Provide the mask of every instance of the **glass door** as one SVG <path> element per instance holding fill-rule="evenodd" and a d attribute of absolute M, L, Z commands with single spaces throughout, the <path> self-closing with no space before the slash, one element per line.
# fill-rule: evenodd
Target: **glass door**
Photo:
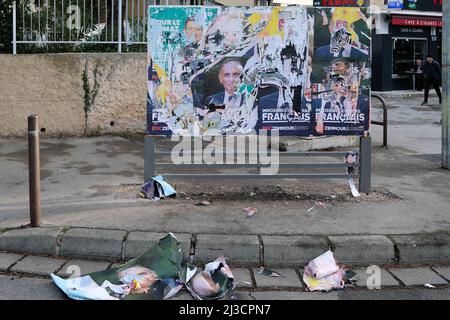
<path fill-rule="evenodd" d="M 408 72 L 411 72 L 413 70 L 416 59 L 425 60 L 427 49 L 427 39 L 396 38 L 393 38 L 393 68 L 392 72 L 393 78 L 404 78 L 408 77 Z"/>

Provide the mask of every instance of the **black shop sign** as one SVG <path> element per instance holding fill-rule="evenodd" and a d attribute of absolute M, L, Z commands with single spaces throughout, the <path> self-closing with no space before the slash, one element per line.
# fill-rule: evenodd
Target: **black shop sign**
<path fill-rule="evenodd" d="M 407 26 L 391 25 L 390 28 L 390 32 L 392 36 L 403 37 L 426 37 L 430 36 L 431 32 L 431 31 L 430 27 L 421 27 Z"/>

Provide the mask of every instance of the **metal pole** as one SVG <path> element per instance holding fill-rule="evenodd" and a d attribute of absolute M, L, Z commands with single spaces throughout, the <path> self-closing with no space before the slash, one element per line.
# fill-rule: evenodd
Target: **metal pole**
<path fill-rule="evenodd" d="M 154 138 L 150 136 L 146 136 L 145 138 L 144 153 L 144 176 L 145 182 L 149 181 L 154 175 L 155 177 L 155 140 Z"/>
<path fill-rule="evenodd" d="M 137 37 L 138 37 L 137 42 L 139 42 L 140 38 L 140 25 L 141 21 L 140 12 L 140 7 L 141 5 L 140 0 L 138 0 L 137 7 Z"/>
<path fill-rule="evenodd" d="M 443 93 L 442 116 L 442 167 L 446 169 L 450 169 L 450 143 L 449 138 L 450 134 L 449 115 L 449 108 L 450 100 L 449 96 L 450 92 L 450 44 L 448 40 L 450 39 L 450 1 L 443 1 L 443 29 L 442 46 L 443 48 L 442 53 L 443 55 L 442 60 L 443 68 L 442 73 L 443 77 L 442 82 Z"/>
<path fill-rule="evenodd" d="M 114 0 L 111 0 L 111 5 L 112 9 L 111 10 L 112 14 L 111 19 L 111 40 L 114 41 L 114 26 L 115 22 L 114 17 L 114 9 L 115 11 L 114 4 Z"/>
<path fill-rule="evenodd" d="M 373 120 L 371 120 L 371 124 L 382 125 L 383 127 L 383 147 L 387 148 L 388 144 L 387 140 L 388 130 L 388 111 L 386 102 L 383 97 L 379 96 L 381 95 L 371 93 L 371 97 L 374 98 L 378 99 L 381 103 L 383 108 L 383 120 L 382 122 Z"/>
<path fill-rule="evenodd" d="M 360 139 L 360 166 L 359 173 L 360 171 L 359 180 L 359 191 L 363 193 L 370 193 L 371 189 L 371 136 L 362 136 Z"/>
<path fill-rule="evenodd" d="M 121 53 L 122 51 L 122 0 L 118 0 L 118 52 Z"/>
<path fill-rule="evenodd" d="M 13 4 L 13 54 L 15 55 L 17 54 L 16 31 L 16 1 L 14 1 Z"/>
<path fill-rule="evenodd" d="M 41 223 L 40 196 L 40 165 L 39 144 L 38 115 L 30 115 L 28 118 L 28 144 L 29 166 L 29 189 L 30 211 L 30 221 L 32 227 L 38 227 Z"/>
<path fill-rule="evenodd" d="M 127 21 L 125 28 L 125 41 L 128 46 L 129 42 L 129 31 L 130 27 L 128 22 L 129 12 L 129 1 L 127 0 L 125 0 L 125 21 Z"/>
<path fill-rule="evenodd" d="M 383 100 L 383 147 L 388 147 L 388 141 L 387 143 L 388 133 L 388 121 L 387 106 Z"/>

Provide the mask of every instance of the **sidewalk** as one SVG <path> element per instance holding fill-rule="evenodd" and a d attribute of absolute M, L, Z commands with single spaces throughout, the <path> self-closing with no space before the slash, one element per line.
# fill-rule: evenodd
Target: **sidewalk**
<path fill-rule="evenodd" d="M 273 235 L 229 234 L 207 234 L 175 233 L 181 243 L 185 260 L 197 264 L 209 263 L 221 255 L 226 256 L 233 267 L 256 267 L 263 266 L 284 268 L 305 266 L 309 262 L 329 249 L 333 251 L 339 262 L 354 266 L 360 266 L 374 264 L 378 265 L 440 264 L 450 262 L 450 235 L 443 233 L 388 235 L 331 235 L 327 236 L 313 235 Z M 43 254 L 57 257 L 99 259 L 113 262 L 130 260 L 146 250 L 167 234 L 161 232 L 139 231 L 130 231 L 114 229 L 83 228 L 75 227 L 44 227 L 37 228 L 14 229 L 4 232 L 0 237 L 0 251 L 30 254 Z"/>
<path fill-rule="evenodd" d="M 361 298 L 377 295 L 379 300 L 389 296 L 394 299 L 402 299 L 399 290 L 417 291 L 423 289 L 428 290 L 423 285 L 428 284 L 435 287 L 432 291 L 443 290 L 444 295 L 450 288 L 450 267 L 443 267 L 433 266 L 413 268 L 392 267 L 380 269 L 380 290 L 370 290 L 374 284 L 369 278 L 373 273 L 365 267 L 353 269 L 357 276 L 357 280 L 354 285 L 346 284 L 345 290 L 330 292 L 326 294 L 319 292 L 308 292 L 305 284 L 302 280 L 303 272 L 302 268 L 284 268 L 275 270 L 281 277 L 272 277 L 261 275 L 258 268 L 232 268 L 231 270 L 235 278 L 236 288 L 227 294 L 224 300 L 265 300 L 342 299 L 346 296 L 350 299 Z M 94 260 L 70 259 L 53 258 L 33 255 L 21 255 L 0 253 L 0 299 L 49 299 L 54 300 L 67 299 L 59 289 L 51 282 L 49 274 L 53 273 L 62 277 L 73 276 L 74 270 L 79 270 L 81 275 L 112 268 L 117 265 L 109 262 Z M 193 296 L 184 288 L 173 300 L 194 300 Z M 21 296 L 16 292 L 22 290 L 7 290 L 11 288 L 26 288 L 26 294 Z M 30 296 L 30 291 L 34 289 L 38 294 Z M 27 286 L 22 283 L 27 280 Z"/>
<path fill-rule="evenodd" d="M 28 199 L 27 146 L 24 140 L 0 140 L 0 177 L 0 251 L 45 254 L 64 257 L 99 258 L 114 261 L 132 257 L 161 234 L 172 232 L 185 242 L 186 257 L 202 263 L 221 254 L 229 255 L 232 266 L 256 267 L 262 264 L 283 267 L 299 267 L 328 248 L 333 249 L 340 261 L 356 265 L 377 264 L 442 263 L 450 262 L 450 220 L 448 200 L 450 196 L 450 171 L 440 169 L 441 127 L 434 123 L 440 120 L 440 112 L 435 108 L 420 105 L 420 98 L 389 98 L 389 149 L 381 148 L 382 130 L 381 126 L 373 126 L 372 193 L 357 199 L 352 198 L 346 181 L 333 179 L 319 180 L 298 180 L 292 179 L 241 181 L 168 180 L 178 192 L 178 198 L 155 202 L 136 198 L 138 187 L 143 181 L 143 143 L 112 136 L 89 138 L 42 139 L 41 147 L 42 207 L 43 227 L 36 229 L 20 228 L 29 222 Z M 250 206 L 259 209 L 254 216 L 247 218 L 243 209 Z M 213 203 L 208 206 L 195 206 L 200 199 L 208 199 Z M 374 105 L 372 116 L 373 120 L 380 116 L 380 109 Z M 225 174 L 234 170 L 211 170 Z M 292 161 L 305 161 L 301 159 L 288 159 Z"/>

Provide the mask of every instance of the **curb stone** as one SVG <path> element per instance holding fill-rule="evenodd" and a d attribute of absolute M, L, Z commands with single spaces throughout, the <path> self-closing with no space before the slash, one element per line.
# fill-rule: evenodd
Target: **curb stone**
<path fill-rule="evenodd" d="M 279 236 L 191 234 L 181 233 L 175 235 L 181 243 L 184 258 L 192 263 L 207 263 L 222 255 L 229 258 L 229 262 L 235 267 L 258 267 L 262 265 L 273 267 L 301 267 L 330 248 L 332 249 L 338 262 L 357 266 L 371 264 L 388 265 L 397 264 L 450 263 L 450 234 L 378 235 L 331 235 L 327 237 L 310 235 Z M 11 229 L 0 235 L 0 251 L 18 253 L 106 260 L 114 262 L 135 257 L 141 253 L 154 242 L 166 235 L 166 233 L 135 231 L 128 231 L 83 228 L 41 227 L 39 228 Z"/>
<path fill-rule="evenodd" d="M 425 235 L 391 235 L 390 237 L 394 243 L 396 248 L 399 253 L 399 261 L 401 264 L 405 264 L 429 262 L 443 262 L 450 261 L 450 235 L 444 234 L 429 234 Z"/>
<path fill-rule="evenodd" d="M 68 230 L 63 236 L 61 246 L 60 255 L 63 256 L 84 257 L 91 258 L 109 258 L 115 260 L 120 260 L 122 257 L 122 253 L 123 241 L 126 234 L 126 231 L 73 228 Z"/>
<path fill-rule="evenodd" d="M 326 240 L 324 237 L 316 236 L 264 236 L 263 234 L 262 239 L 264 250 L 264 256 L 263 261 L 265 266 L 282 267 L 297 267 L 300 265 L 306 265 L 307 263 L 328 250 L 328 245 Z"/>
<path fill-rule="evenodd" d="M 167 233 L 158 233 L 137 231 L 133 231 L 129 233 L 127 238 L 124 244 L 124 251 L 123 260 L 131 259 L 136 257 L 143 252 L 151 247 L 155 243 L 160 239 L 167 235 Z M 191 234 L 177 233 L 175 236 L 180 243 L 181 247 L 183 251 L 183 257 L 185 261 L 189 258 L 191 245 Z"/>
<path fill-rule="evenodd" d="M 229 263 L 238 266 L 260 266 L 262 262 L 260 259 L 260 245 L 258 236 L 242 235 L 221 235 L 199 234 L 196 238 L 194 261 L 196 264 L 197 262 L 206 263 L 214 260 L 218 257 L 222 255 L 229 259 Z"/>
<path fill-rule="evenodd" d="M 333 252 L 338 262 L 347 263 L 356 265 L 369 263 L 372 264 L 383 264 L 395 262 L 395 256 L 394 245 L 390 239 L 385 236 L 379 235 L 367 235 L 365 236 L 333 236 L 327 237 L 330 239 Z"/>
<path fill-rule="evenodd" d="M 31 253 L 57 255 L 57 241 L 56 241 L 58 234 L 64 229 L 57 227 L 42 227 L 40 228 L 35 228 L 15 229 L 7 231 L 4 233 L 0 234 L 0 250 L 22 253 Z"/>

